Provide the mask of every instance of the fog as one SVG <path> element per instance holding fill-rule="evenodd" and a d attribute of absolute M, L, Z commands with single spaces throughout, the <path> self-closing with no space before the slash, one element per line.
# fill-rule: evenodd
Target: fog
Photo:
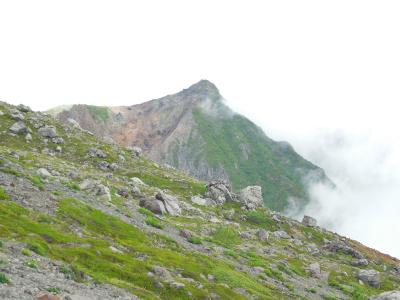
<path fill-rule="evenodd" d="M 400 234 L 399 218 L 400 208 L 400 149 L 398 141 L 387 139 L 386 135 L 376 131 L 350 133 L 342 130 L 320 130 L 309 137 L 289 137 L 299 152 L 312 161 L 325 169 L 328 176 L 336 183 L 336 188 L 318 184 L 311 185 L 309 189 L 311 201 L 305 209 L 300 211 L 294 207 L 288 210 L 287 214 L 300 220 L 304 214 L 315 216 L 321 226 L 362 242 L 368 246 L 400 258 L 400 240 L 397 238 Z"/>

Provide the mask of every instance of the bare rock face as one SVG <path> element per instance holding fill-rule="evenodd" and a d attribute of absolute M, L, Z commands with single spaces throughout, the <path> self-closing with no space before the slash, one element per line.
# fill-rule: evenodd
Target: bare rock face
<path fill-rule="evenodd" d="M 166 213 L 166 211 L 164 203 L 162 201 L 155 199 L 150 199 L 145 198 L 141 199 L 139 204 L 140 206 L 145 208 L 156 214 L 157 214 L 161 215 Z"/>
<path fill-rule="evenodd" d="M 155 199 L 162 201 L 164 204 L 166 212 L 172 215 L 180 215 L 181 213 L 181 209 L 179 205 L 179 203 L 176 197 L 166 194 L 162 192 L 158 192 L 155 197 L 157 198 Z"/>
<path fill-rule="evenodd" d="M 254 209 L 258 207 L 262 207 L 263 206 L 263 202 L 262 191 L 260 186 L 248 186 L 240 191 L 239 198 L 240 202 L 244 204 L 244 206 L 248 209 Z"/>

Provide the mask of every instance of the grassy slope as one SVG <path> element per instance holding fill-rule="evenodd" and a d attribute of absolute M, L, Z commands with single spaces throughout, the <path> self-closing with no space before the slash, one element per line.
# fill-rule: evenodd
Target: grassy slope
<path fill-rule="evenodd" d="M 316 167 L 301 157 L 290 148 L 284 149 L 279 149 L 278 144 L 267 138 L 261 129 L 247 119 L 239 115 L 226 118 L 212 117 L 199 109 L 195 109 L 193 114 L 199 130 L 206 143 L 207 158 L 210 164 L 215 167 L 222 165 L 228 174 L 234 188 L 238 189 L 250 185 L 262 185 L 265 204 L 274 210 L 281 211 L 286 207 L 288 196 L 293 196 L 306 201 L 307 194 L 298 168 L 307 171 L 316 169 Z M 244 151 L 248 152 L 248 159 L 244 153 Z"/>

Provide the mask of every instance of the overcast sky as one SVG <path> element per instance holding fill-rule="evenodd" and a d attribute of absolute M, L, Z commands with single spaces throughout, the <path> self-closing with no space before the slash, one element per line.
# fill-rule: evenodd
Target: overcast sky
<path fill-rule="evenodd" d="M 395 168 L 400 153 L 398 145 L 400 128 L 398 104 L 400 97 L 400 5 L 398 1 L 220 1 L 99 1 L 17 1 L 0 1 L 0 100 L 17 104 L 24 103 L 40 111 L 64 104 L 83 103 L 102 105 L 130 105 L 176 92 L 204 78 L 215 83 L 233 108 L 256 121 L 274 138 L 288 140 L 306 157 L 323 166 L 334 179 L 347 187 L 347 194 L 339 196 L 345 202 L 350 201 L 349 190 L 366 193 L 365 187 L 372 184 L 364 179 L 378 176 L 385 185 L 375 185 L 374 197 L 365 195 L 348 207 L 344 205 L 329 208 L 332 216 L 347 209 L 349 217 L 337 221 L 333 228 L 383 250 L 400 256 L 400 244 L 380 239 L 380 233 L 394 224 L 399 227 L 394 216 L 385 224 L 386 211 L 371 225 L 365 221 L 378 205 L 399 209 L 400 195 L 395 187 L 400 185 L 400 170 Z M 322 199 L 332 199 L 332 195 L 321 195 L 319 189 L 315 201 L 324 208 L 315 211 L 316 205 L 309 209 L 327 224 L 333 223 L 322 211 L 328 211 Z M 368 234 L 370 228 L 357 231 L 349 220 L 354 209 L 358 209 L 362 226 L 372 226 L 379 232 L 375 237 Z M 386 202 L 383 190 L 390 190 L 390 201 Z M 365 202 L 373 207 L 363 212 Z"/>

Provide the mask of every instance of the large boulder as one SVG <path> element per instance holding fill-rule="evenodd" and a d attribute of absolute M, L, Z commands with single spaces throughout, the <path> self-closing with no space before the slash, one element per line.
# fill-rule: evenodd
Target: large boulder
<path fill-rule="evenodd" d="M 15 123 L 9 128 L 10 132 L 14 133 L 15 134 L 26 134 L 28 131 L 28 129 L 24 122 L 20 121 L 19 121 Z"/>
<path fill-rule="evenodd" d="M 43 137 L 46 138 L 55 138 L 57 137 L 57 133 L 55 127 L 46 125 L 38 129 L 38 134 Z"/>
<path fill-rule="evenodd" d="M 255 209 L 255 208 L 263 206 L 263 202 L 262 191 L 260 186 L 248 186 L 240 191 L 239 198 L 240 202 L 244 204 L 244 206 L 248 209 Z"/>
<path fill-rule="evenodd" d="M 162 192 L 158 192 L 155 197 L 156 197 L 156 199 L 161 201 L 164 203 L 166 212 L 172 215 L 180 215 L 181 213 L 181 209 L 179 205 L 179 202 L 176 197 L 166 194 Z"/>
<path fill-rule="evenodd" d="M 369 270 L 361 269 L 358 273 L 358 279 L 364 283 L 365 283 L 373 287 L 379 287 L 381 281 L 380 280 L 379 274 L 376 270 L 370 269 Z"/>
<path fill-rule="evenodd" d="M 157 214 L 161 215 L 166 213 L 166 211 L 164 203 L 162 201 L 155 199 L 142 198 L 140 201 L 139 205 L 147 209 L 156 214 Z"/>
<path fill-rule="evenodd" d="M 218 180 L 220 181 L 211 181 L 207 186 L 206 193 L 206 197 L 210 198 L 216 202 L 216 203 L 221 205 L 225 203 L 227 201 L 233 201 L 233 197 L 231 193 L 231 189 L 228 183 L 224 181 Z"/>
<path fill-rule="evenodd" d="M 312 227 L 316 227 L 317 225 L 317 220 L 315 218 L 305 215 L 302 220 L 302 222 L 305 226 Z"/>
<path fill-rule="evenodd" d="M 396 291 L 391 291 L 385 292 L 374 297 L 370 298 L 370 300 L 400 300 L 400 291 L 398 291 L 394 290 Z"/>

